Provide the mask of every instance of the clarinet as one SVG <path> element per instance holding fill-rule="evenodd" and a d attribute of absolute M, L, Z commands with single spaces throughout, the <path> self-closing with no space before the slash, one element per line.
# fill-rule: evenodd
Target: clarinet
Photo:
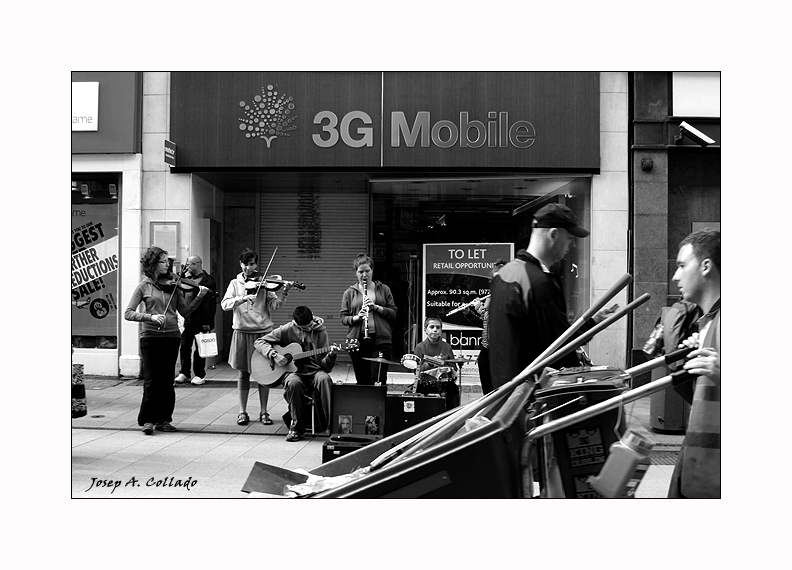
<path fill-rule="evenodd" d="M 369 333 L 368 326 L 368 310 L 366 310 L 363 317 L 364 319 L 364 339 L 370 339 Z M 363 277 L 363 282 L 364 290 L 363 288 L 364 301 L 363 299 L 364 306 L 367 299 L 367 278 Z"/>

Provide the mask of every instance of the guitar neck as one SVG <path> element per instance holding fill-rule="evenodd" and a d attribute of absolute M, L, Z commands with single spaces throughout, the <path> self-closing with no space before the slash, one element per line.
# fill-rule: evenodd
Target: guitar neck
<path fill-rule="evenodd" d="M 295 354 L 292 355 L 293 360 L 297 360 L 322 354 L 329 352 L 333 349 L 331 345 L 331 347 L 321 348 Z"/>

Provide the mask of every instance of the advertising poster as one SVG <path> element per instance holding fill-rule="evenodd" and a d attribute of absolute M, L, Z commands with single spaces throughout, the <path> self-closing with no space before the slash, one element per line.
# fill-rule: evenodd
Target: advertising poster
<path fill-rule="evenodd" d="M 117 302 L 118 278 L 118 239 L 117 206 L 113 204 L 83 204 L 72 207 L 72 245 L 71 281 L 72 307 L 72 336 L 116 336 L 118 311 Z"/>
<path fill-rule="evenodd" d="M 462 372 L 478 372 L 475 360 L 480 348 L 482 322 L 473 311 L 458 311 L 448 315 L 457 308 L 489 294 L 489 275 L 495 262 L 499 259 L 509 261 L 513 258 L 514 247 L 512 243 L 448 243 L 444 244 L 423 244 L 424 269 L 423 282 L 423 314 L 420 324 L 421 330 L 420 341 L 424 338 L 423 323 L 426 316 L 439 316 L 442 320 L 445 339 L 452 347 L 457 357 L 474 357 L 474 362 L 465 365 Z"/>

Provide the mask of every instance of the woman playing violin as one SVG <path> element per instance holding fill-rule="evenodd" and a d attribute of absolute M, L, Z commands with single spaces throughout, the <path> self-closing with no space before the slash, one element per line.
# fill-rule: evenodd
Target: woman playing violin
<path fill-rule="evenodd" d="M 250 387 L 251 356 L 255 350 L 254 345 L 256 339 L 268 333 L 274 328 L 271 313 L 280 308 L 288 296 L 292 283 L 286 282 L 277 284 L 277 292 L 268 287 L 266 282 L 258 272 L 258 257 L 250 248 L 246 248 L 239 257 L 241 272 L 231 281 L 221 302 L 221 306 L 224 311 L 233 311 L 233 330 L 229 355 L 229 365 L 239 371 L 238 383 L 239 409 L 237 424 L 246 425 L 249 421 L 249 416 L 246 410 Z M 268 426 L 273 423 L 267 411 L 269 388 L 258 385 L 260 408 L 259 421 Z"/>
<path fill-rule="evenodd" d="M 173 377 L 181 336 L 178 326 L 177 312 L 185 318 L 197 308 L 208 291 L 206 287 L 200 286 L 197 295 L 188 302 L 180 288 L 174 285 L 175 276 L 170 275 L 168 253 L 160 248 L 155 246 L 147 249 L 140 261 L 144 278 L 135 289 L 124 314 L 125 320 L 141 322 L 140 336 L 141 370 L 144 381 L 143 396 L 137 421 L 146 435 L 151 435 L 155 429 L 159 431 L 177 431 L 171 424 L 175 401 L 175 393 L 173 385 Z M 141 304 L 144 310 L 137 311 Z"/>

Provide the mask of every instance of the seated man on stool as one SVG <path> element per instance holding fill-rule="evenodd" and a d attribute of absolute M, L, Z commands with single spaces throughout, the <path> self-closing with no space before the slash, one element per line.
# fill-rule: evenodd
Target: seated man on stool
<path fill-rule="evenodd" d="M 441 338 L 443 324 L 440 318 L 435 316 L 430 316 L 425 319 L 424 327 L 427 338 L 416 345 L 414 353 L 422 360 L 416 372 L 417 392 L 423 394 L 437 393 L 444 396 L 446 400 L 446 409 L 450 409 L 460 406 L 460 388 L 456 385 L 457 373 L 457 363 L 448 364 L 444 361 L 455 358 L 453 350 L 449 344 Z"/>
<path fill-rule="evenodd" d="M 297 370 L 288 374 L 284 378 L 284 397 L 288 404 L 291 421 L 286 441 L 291 442 L 299 441 L 304 436 L 305 428 L 304 407 L 308 398 L 313 397 L 318 415 L 320 432 L 326 430 L 328 425 L 332 380 L 329 374 L 336 362 L 337 353 L 340 347 L 330 345 L 325 325 L 321 317 L 314 317 L 309 307 L 299 306 L 294 309 L 292 321 L 273 330 L 255 341 L 255 349 L 267 358 L 273 359 L 275 365 L 282 367 L 290 364 L 290 359 L 274 347 L 286 347 L 294 343 L 300 346 L 297 353 L 329 348 L 329 352 L 307 357 L 294 361 Z"/>

